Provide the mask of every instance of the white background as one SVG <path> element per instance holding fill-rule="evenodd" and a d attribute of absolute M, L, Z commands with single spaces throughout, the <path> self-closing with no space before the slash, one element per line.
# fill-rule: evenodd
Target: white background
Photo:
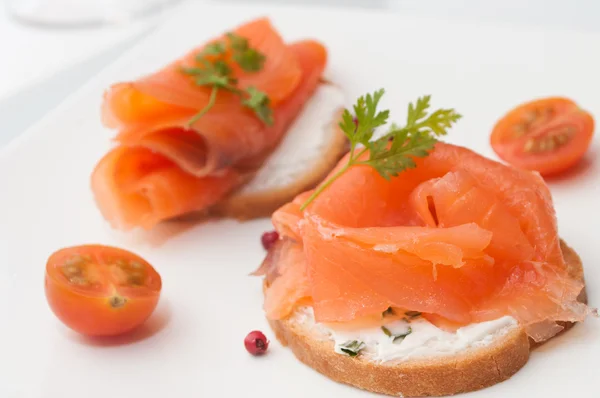
<path fill-rule="evenodd" d="M 105 70 L 12 145 L 0 151 L 0 258 L 0 398 L 90 398 L 287 397 L 374 397 L 358 390 L 339 386 L 298 363 L 289 351 L 273 340 L 269 355 L 257 361 L 244 351 L 241 340 L 250 329 L 268 330 L 261 306 L 263 300 L 260 281 L 247 276 L 265 256 L 259 241 L 260 234 L 271 227 L 268 218 L 240 224 L 227 220 L 194 225 L 157 247 L 147 239 L 111 231 L 96 209 L 89 185 L 90 171 L 110 146 L 111 132 L 101 126 L 99 115 L 102 92 L 110 84 L 159 67 L 203 39 L 228 26 L 256 16 L 257 9 L 210 9 L 222 18 L 203 18 L 203 10 L 195 7 L 167 25 L 153 38 L 129 52 L 123 43 L 60 73 L 56 77 L 17 93 L 2 119 L 2 132 L 9 118 L 21 117 L 23 124 L 30 123 L 36 110 L 43 114 L 42 102 L 52 108 L 62 95 L 68 95 L 90 74 L 125 51 L 125 57 Z M 381 85 L 389 89 L 384 102 L 392 111 L 392 119 L 400 121 L 407 101 L 425 93 L 432 93 L 435 106 L 453 106 L 466 116 L 447 139 L 492 157 L 488 133 L 500 114 L 522 100 L 559 93 L 575 99 L 596 116 L 600 106 L 596 80 L 600 65 L 600 33 L 565 33 L 549 25 L 521 28 L 509 29 L 485 25 L 507 23 L 491 18 L 490 9 L 476 8 L 480 17 L 457 15 L 451 18 L 478 18 L 476 24 L 370 13 L 278 9 L 271 14 L 287 38 L 318 37 L 332 49 L 328 71 L 351 98 Z M 163 295 L 157 312 L 129 345 L 117 340 L 93 343 L 67 331 L 48 310 L 43 292 L 43 268 L 48 255 L 59 247 L 94 242 L 123 247 L 138 253 L 156 266 L 164 281 Z M 599 398 L 600 320 L 592 319 L 535 351 L 528 365 L 507 382 L 465 397 L 506 398 Z M 597 306 L 600 289 L 600 253 L 598 247 L 600 176 L 600 141 L 596 138 L 585 161 L 566 176 L 550 181 L 562 237 L 576 248 L 585 265 L 589 300 Z M 524 24 L 527 17 L 513 11 L 515 24 Z"/>
<path fill-rule="evenodd" d="M 171 11 L 129 24 L 116 25 L 87 29 L 51 29 L 21 24 L 11 17 L 5 8 L 0 7 L 0 90 L 0 117 L 3 126 L 0 130 L 0 147 L 4 146 L 94 75 L 154 29 Z M 470 0 L 263 0 L 262 3 L 297 3 L 317 4 L 335 7 L 354 7 L 381 8 L 407 15 L 428 15 L 445 17 L 456 20 L 477 21 L 483 24 L 508 24 L 545 29 L 561 29 L 585 32 L 600 32 L 600 1 L 592 0 L 512 0 L 492 1 Z M 261 3 L 253 0 L 195 0 L 207 3 Z"/>

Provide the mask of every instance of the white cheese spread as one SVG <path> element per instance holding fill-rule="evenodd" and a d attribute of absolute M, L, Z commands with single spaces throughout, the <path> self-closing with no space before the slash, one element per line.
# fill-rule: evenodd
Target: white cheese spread
<path fill-rule="evenodd" d="M 252 180 L 241 189 L 242 194 L 260 192 L 274 188 L 280 188 L 297 181 L 299 175 L 305 174 L 307 168 L 314 164 L 323 155 L 323 148 L 328 146 L 334 134 L 332 132 L 336 121 L 335 117 L 345 104 L 345 98 L 341 89 L 333 84 L 320 84 L 313 95 L 304 106 L 301 112 L 290 127 L 278 146 L 269 157 Z"/>
<path fill-rule="evenodd" d="M 432 357 L 456 354 L 467 349 L 486 346 L 518 326 L 514 318 L 507 316 L 495 320 L 468 325 L 460 328 L 453 333 L 440 329 L 422 317 L 418 317 L 409 321 L 401 319 L 387 319 L 383 317 L 380 325 L 359 329 L 343 328 L 329 324 L 316 323 L 312 307 L 300 307 L 294 315 L 296 321 L 314 330 L 333 341 L 335 351 L 341 354 L 345 354 L 341 349 L 349 342 L 355 341 L 363 343 L 360 354 L 376 362 L 403 361 L 415 358 Z M 388 335 L 383 331 L 382 326 L 387 329 Z M 394 340 L 394 336 L 402 336 L 405 335 Z"/>

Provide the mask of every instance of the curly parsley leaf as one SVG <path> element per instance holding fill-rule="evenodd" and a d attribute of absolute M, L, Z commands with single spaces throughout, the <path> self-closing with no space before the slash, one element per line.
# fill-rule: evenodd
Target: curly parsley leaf
<path fill-rule="evenodd" d="M 340 127 L 349 140 L 351 144 L 358 145 L 358 144 L 367 145 L 372 138 L 375 128 L 386 124 L 389 116 L 389 111 L 377 112 L 377 108 L 380 100 L 384 93 L 383 88 L 372 94 L 368 94 L 358 98 L 357 102 L 353 107 L 355 117 L 351 115 L 348 109 L 344 110 Z"/>
<path fill-rule="evenodd" d="M 402 171 L 416 167 L 415 158 L 426 157 L 433 148 L 439 137 L 447 134 L 448 129 L 462 117 L 452 109 L 439 109 L 432 113 L 428 112 L 430 105 L 430 96 L 425 96 L 418 99 L 415 104 L 409 103 L 406 124 L 402 127 L 392 123 L 387 133 L 373 141 L 375 129 L 386 124 L 389 117 L 389 110 L 378 111 L 379 102 L 385 91 L 381 89 L 371 94 L 359 97 L 353 108 L 354 117 L 347 108 L 343 113 L 340 127 L 350 142 L 350 154 L 347 164 L 342 167 L 332 176 L 320 185 L 299 209 L 304 210 L 315 198 L 351 167 L 357 165 L 364 165 L 372 167 L 384 178 L 388 180 L 399 175 Z M 364 159 L 363 155 L 368 152 L 368 158 Z M 359 145 L 364 148 L 358 149 Z"/>
<path fill-rule="evenodd" d="M 273 125 L 273 113 L 270 107 L 269 108 L 270 101 L 267 95 L 263 92 L 259 90 L 254 87 L 248 87 L 246 91 L 249 97 L 242 101 L 242 104 L 246 106 L 251 109 L 253 109 L 255 113 L 265 124 L 269 125 Z"/>
<path fill-rule="evenodd" d="M 247 39 L 233 33 L 226 33 L 226 41 L 218 41 L 207 45 L 196 57 L 197 67 L 189 68 L 183 68 L 182 72 L 194 78 L 194 83 L 199 86 L 207 86 L 212 88 L 209 100 L 206 106 L 202 109 L 188 121 L 187 125 L 191 126 L 203 116 L 214 106 L 219 90 L 229 91 L 240 96 L 242 105 L 252 110 L 261 121 L 268 125 L 273 125 L 272 111 L 270 107 L 270 100 L 266 94 L 252 87 L 242 90 L 237 85 L 237 80 L 233 75 L 233 71 L 225 56 L 230 52 L 232 60 L 244 71 L 252 73 L 260 71 L 263 67 L 266 57 L 255 49 L 251 48 Z"/>
<path fill-rule="evenodd" d="M 265 61 L 266 57 L 255 49 L 250 47 L 247 39 L 232 33 L 227 34 L 233 53 L 233 59 L 244 71 L 251 72 L 256 72 L 262 69 Z"/>
<path fill-rule="evenodd" d="M 224 43 L 220 42 L 216 42 L 214 43 L 208 44 L 198 56 L 197 54 L 196 60 L 200 60 L 206 56 L 215 55 L 220 55 L 225 53 L 226 49 L 226 47 Z"/>

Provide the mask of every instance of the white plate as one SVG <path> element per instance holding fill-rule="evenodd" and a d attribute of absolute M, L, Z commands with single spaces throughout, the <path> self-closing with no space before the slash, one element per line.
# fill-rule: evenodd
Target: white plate
<path fill-rule="evenodd" d="M 294 8 L 213 7 L 191 3 L 148 39 L 109 68 L 0 154 L 0 383 L 0 398 L 36 398 L 175 397 L 366 397 L 370 394 L 334 383 L 296 361 L 289 351 L 274 341 L 266 358 L 249 357 L 241 342 L 248 331 L 258 328 L 270 333 L 262 314 L 261 282 L 246 275 L 259 264 L 264 254 L 258 237 L 271 226 L 267 219 L 243 223 L 221 221 L 195 225 L 158 246 L 135 234 L 125 235 L 110 230 L 95 207 L 89 187 L 89 175 L 97 160 L 109 147 L 113 133 L 100 126 L 99 109 L 102 93 L 111 83 L 152 71 L 213 35 L 266 12 L 288 40 L 311 36 L 323 40 L 331 51 L 327 76 L 346 88 L 350 98 L 383 86 L 387 89 L 385 104 L 391 106 L 393 119 L 403 120 L 406 103 L 423 94 L 432 93 L 434 105 L 455 107 L 466 116 L 448 139 L 493 156 L 487 140 L 491 128 L 498 116 L 519 102 L 543 95 L 564 95 L 574 98 L 585 108 L 596 112 L 600 109 L 597 76 L 600 69 L 599 36 L 563 32 L 517 31 L 511 28 L 452 24 L 440 20 L 411 18 L 373 12 Z M 163 298 L 156 313 L 132 341 L 91 342 L 65 329 L 48 310 L 43 291 L 44 266 L 48 255 L 58 247 L 91 242 L 118 245 L 140 253 L 158 268 L 164 279 Z M 493 398 L 516 397 L 600 397 L 600 320 L 591 319 L 536 351 L 528 364 L 509 381 L 468 396 Z M 585 162 L 567 177 L 549 182 L 556 201 L 561 235 L 578 250 L 584 260 L 590 301 L 597 304 L 600 285 L 598 238 L 600 186 L 599 143 L 597 138 Z"/>

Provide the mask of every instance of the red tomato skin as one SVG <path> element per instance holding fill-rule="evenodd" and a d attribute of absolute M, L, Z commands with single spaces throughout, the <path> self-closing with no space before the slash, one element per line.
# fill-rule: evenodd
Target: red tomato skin
<path fill-rule="evenodd" d="M 133 330 L 144 323 L 154 311 L 159 301 L 160 293 L 153 296 L 141 297 L 127 300 L 123 306 L 118 308 L 113 308 L 109 302 L 110 298 L 86 296 L 73 291 L 63 286 L 46 274 L 45 283 L 45 293 L 50 308 L 59 320 L 69 328 L 81 334 L 89 336 L 114 336 L 129 332 Z"/>
<path fill-rule="evenodd" d="M 146 262 L 138 256 L 121 249 L 97 245 L 87 245 L 62 249 L 51 255 L 47 262 L 44 286 L 46 298 L 50 308 L 57 318 L 66 326 L 78 333 L 89 336 L 115 336 L 132 331 L 144 323 L 154 311 L 159 301 L 162 285 L 160 275 Z M 59 270 L 61 264 L 71 253 L 76 254 L 85 253 L 98 260 L 106 256 L 126 256 L 125 258 L 141 262 L 147 266 L 146 270 L 152 279 L 151 287 L 135 288 L 123 286 L 116 287 L 106 284 L 100 288 L 90 288 L 75 286 L 69 283 Z M 118 300 L 117 305 L 110 300 Z"/>
<path fill-rule="evenodd" d="M 500 158 L 513 166 L 537 172 L 544 176 L 552 176 L 563 172 L 575 166 L 584 156 L 591 145 L 594 134 L 595 123 L 593 117 L 587 112 L 568 99 L 556 97 L 528 102 L 516 107 L 500 119 L 494 128 L 490 137 L 490 144 Z M 523 149 L 528 138 L 535 137 L 544 137 L 546 132 L 561 126 L 574 126 L 577 131 L 567 144 L 544 153 L 529 153 Z M 511 127 L 521 119 L 520 114 L 537 106 L 554 106 L 556 114 L 551 120 L 537 127 L 535 133 L 518 138 L 510 138 Z"/>

